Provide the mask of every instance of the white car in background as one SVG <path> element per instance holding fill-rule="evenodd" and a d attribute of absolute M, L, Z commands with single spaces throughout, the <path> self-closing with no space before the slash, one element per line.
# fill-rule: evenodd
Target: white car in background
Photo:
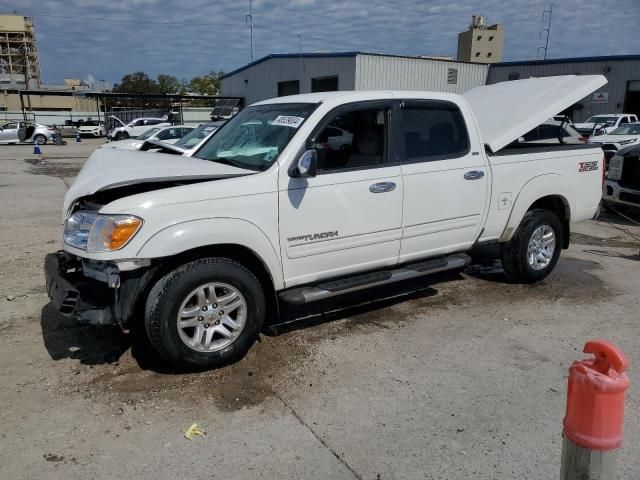
<path fill-rule="evenodd" d="M 591 117 L 582 123 L 575 123 L 574 128 L 580 132 L 583 136 L 601 135 L 610 133 L 617 128 L 625 124 L 638 122 L 637 116 L 633 114 L 623 114 L 610 114 L 596 115 Z"/>
<path fill-rule="evenodd" d="M 53 135 L 60 132 L 54 127 L 32 122 L 18 121 L 20 122 L 11 122 L 0 126 L 0 144 L 31 143 L 36 143 L 40 145 L 44 145 L 49 141 L 53 141 Z"/>
<path fill-rule="evenodd" d="M 78 125 L 77 131 L 82 135 L 90 135 L 96 137 L 102 137 L 106 135 L 106 130 L 103 123 L 99 121 L 95 120 L 88 120 Z"/>
<path fill-rule="evenodd" d="M 118 118 L 114 116 L 109 117 L 121 125 L 121 126 L 115 128 L 110 131 L 110 137 L 115 140 L 123 140 L 132 137 L 137 137 L 153 126 L 163 127 L 164 126 L 171 126 L 170 122 L 165 118 L 138 118 L 131 121 L 130 123 L 126 124 Z"/>
<path fill-rule="evenodd" d="M 338 127 L 330 126 L 325 129 L 323 136 L 318 143 L 323 143 L 323 148 L 328 149 L 339 150 L 350 149 L 352 146 L 354 134 Z"/>
<path fill-rule="evenodd" d="M 589 139 L 589 143 L 602 143 L 603 150 L 608 151 L 616 151 L 623 147 L 640 143 L 640 122 L 632 123 L 626 124 L 614 130 L 610 134 L 596 136 Z"/>
<path fill-rule="evenodd" d="M 181 138 L 191 132 L 196 127 L 183 125 L 163 127 L 154 127 L 146 131 L 142 134 L 134 138 L 130 138 L 123 140 L 109 142 L 101 146 L 101 148 L 121 149 L 130 150 L 140 150 L 142 146 L 146 141 L 151 140 L 161 141 L 170 144 L 177 142 Z"/>

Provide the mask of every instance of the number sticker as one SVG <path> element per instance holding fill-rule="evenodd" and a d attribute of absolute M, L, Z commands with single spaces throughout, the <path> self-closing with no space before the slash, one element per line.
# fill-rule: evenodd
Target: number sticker
<path fill-rule="evenodd" d="M 271 125 L 281 126 L 285 126 L 293 128 L 298 128 L 305 119 L 303 117 L 293 116 L 286 116 L 282 115 L 275 118 L 271 123 Z"/>

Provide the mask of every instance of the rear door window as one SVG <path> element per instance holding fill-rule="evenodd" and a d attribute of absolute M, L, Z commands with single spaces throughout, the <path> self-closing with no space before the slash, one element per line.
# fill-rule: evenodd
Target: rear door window
<path fill-rule="evenodd" d="M 445 101 L 407 101 L 402 109 L 402 132 L 405 150 L 405 162 L 426 161 L 435 161 L 465 156 L 470 151 L 470 142 L 464 119 L 459 109 L 455 104 Z"/>

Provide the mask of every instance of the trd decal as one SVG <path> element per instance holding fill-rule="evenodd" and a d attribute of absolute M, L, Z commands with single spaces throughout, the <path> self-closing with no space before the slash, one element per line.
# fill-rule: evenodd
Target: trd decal
<path fill-rule="evenodd" d="M 310 241 L 326 239 L 338 236 L 338 231 L 330 231 L 328 232 L 324 232 L 304 235 L 293 237 L 287 238 L 288 242 L 310 242 Z"/>
<path fill-rule="evenodd" d="M 579 170 L 577 171 L 581 172 L 594 171 L 599 169 L 599 161 L 593 161 L 589 162 L 579 162 Z"/>

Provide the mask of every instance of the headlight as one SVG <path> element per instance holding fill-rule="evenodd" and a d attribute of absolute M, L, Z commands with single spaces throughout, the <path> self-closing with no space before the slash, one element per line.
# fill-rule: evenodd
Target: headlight
<path fill-rule="evenodd" d="M 608 179 L 616 181 L 616 180 L 620 180 L 622 171 L 623 157 L 619 155 L 614 155 L 611 159 L 609 165 L 607 176 Z"/>
<path fill-rule="evenodd" d="M 628 140 L 624 140 L 617 143 L 620 145 L 626 145 L 632 143 L 633 143 L 637 140 L 633 139 L 626 139 Z"/>
<path fill-rule="evenodd" d="M 129 215 L 100 215 L 94 212 L 77 211 L 67 221 L 65 225 L 64 239 L 65 243 L 71 246 L 89 251 L 97 252 L 114 251 L 124 247 L 138 231 L 142 224 L 142 219 Z"/>
<path fill-rule="evenodd" d="M 86 247 L 90 231 L 97 215 L 97 212 L 81 211 L 77 211 L 67 219 L 64 230 L 63 239 L 66 244 L 77 248 L 86 249 Z"/>

